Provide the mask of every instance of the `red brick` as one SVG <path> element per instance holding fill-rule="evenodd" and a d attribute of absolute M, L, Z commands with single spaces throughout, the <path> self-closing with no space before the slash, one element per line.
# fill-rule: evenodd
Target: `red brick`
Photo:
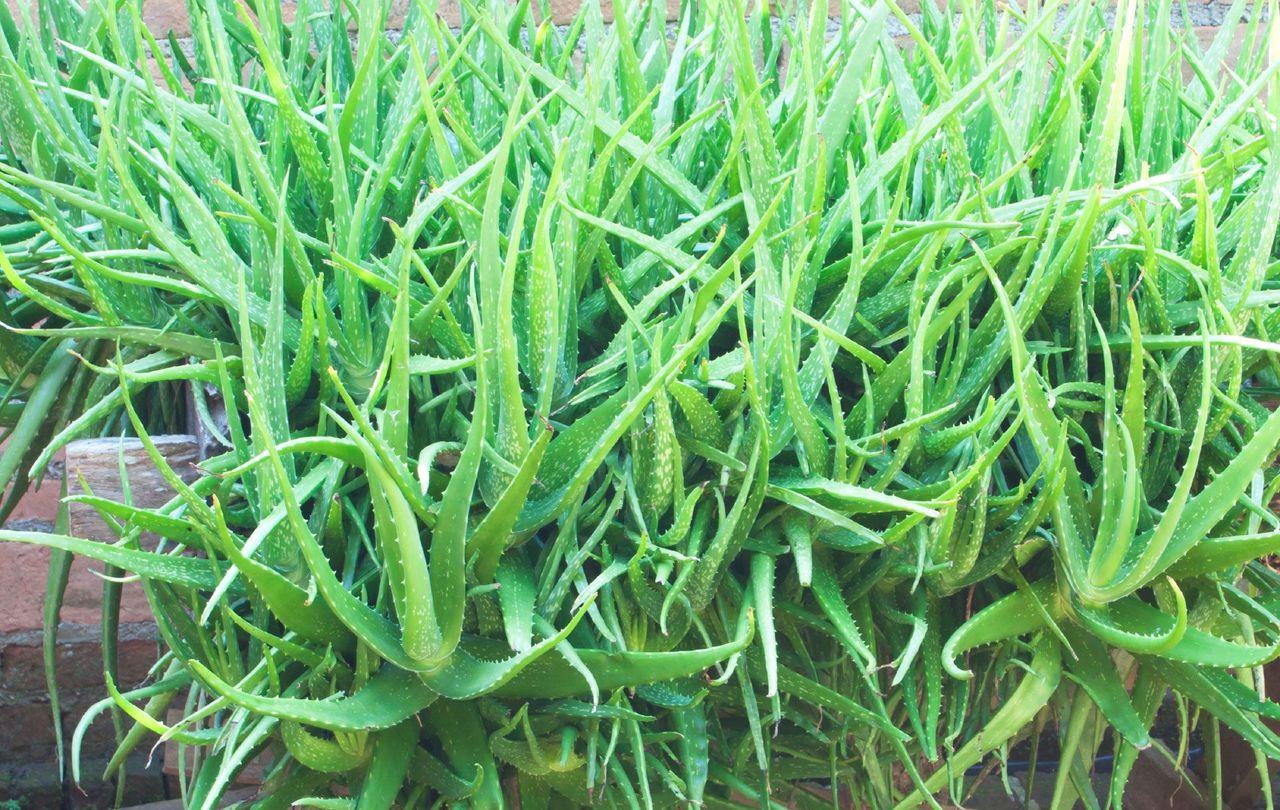
<path fill-rule="evenodd" d="M 24 630 L 35 630 L 41 627 L 49 554 L 46 549 L 33 545 L 14 543 L 0 543 L 0 634 Z M 103 580 L 93 572 L 103 571 L 103 565 L 78 557 L 73 564 L 64 598 L 61 621 L 94 626 L 100 623 Z M 150 610 L 140 585 L 128 582 L 124 587 L 121 608 L 121 621 L 126 623 L 145 622 L 151 619 Z"/>
<path fill-rule="evenodd" d="M 29 488 L 20 499 L 9 517 L 9 521 L 35 520 L 53 524 L 56 520 L 58 507 L 61 482 L 56 480 L 45 480 L 38 489 Z"/>
<path fill-rule="evenodd" d="M 48 690 L 43 662 L 43 651 L 39 646 L 11 645 L 0 651 L 0 687 L 12 693 L 42 695 Z M 55 666 L 60 690 L 95 688 L 103 688 L 102 668 L 99 645 L 83 644 L 60 646 L 57 651 Z"/>
<path fill-rule="evenodd" d="M 150 670 L 157 658 L 158 647 L 155 641 L 142 639 L 120 642 L 118 653 L 118 676 L 121 683 L 133 687 L 146 680 Z"/>
<path fill-rule="evenodd" d="M 13 705 L 0 704 L 0 752 L 0 763 L 41 762 L 52 758 L 55 738 L 50 707 L 47 702 L 29 702 Z"/>
<path fill-rule="evenodd" d="M 60 690 L 87 690 L 93 692 L 95 700 L 105 694 L 100 646 L 95 642 L 59 645 L 55 662 Z M 25 694 L 43 696 L 47 687 L 44 670 L 42 647 L 33 645 L 10 645 L 0 650 L 0 691 L 21 695 Z M 154 642 L 143 640 L 128 640 L 120 643 L 118 653 L 120 686 L 129 688 L 143 681 L 156 658 L 156 646 Z"/>
<path fill-rule="evenodd" d="M 38 647 L 23 645 L 10 645 L 0 649 L 0 690 L 9 693 L 19 694 L 38 693 L 44 690 L 45 684 L 41 651 Z"/>

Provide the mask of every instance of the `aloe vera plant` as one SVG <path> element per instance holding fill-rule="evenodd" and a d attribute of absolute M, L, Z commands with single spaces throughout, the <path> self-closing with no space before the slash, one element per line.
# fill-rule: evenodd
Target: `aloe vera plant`
<path fill-rule="evenodd" d="M 140 438 L 177 494 L 159 510 L 77 495 L 120 528 L 118 544 L 0 529 L 0 540 L 40 544 L 137 574 L 154 608 L 164 653 L 147 685 L 111 695 L 84 719 L 117 711 L 122 729 L 109 777 L 152 732 L 195 754 L 182 794 L 189 807 L 214 807 L 248 761 L 270 762 L 259 807 L 793 806 L 933 807 L 965 800 L 975 780 L 1045 732 L 1059 739 L 1054 807 L 1118 805 L 1167 693 L 1207 740 L 1227 726 L 1254 746 L 1262 768 L 1280 752 L 1259 668 L 1280 653 L 1280 587 L 1265 558 L 1280 548 L 1273 469 L 1280 419 L 1267 410 L 1280 385 L 1276 151 L 1280 41 L 1275 2 L 1232 2 L 1220 35 L 1206 45 L 1172 21 L 1172 3 L 961 2 L 908 15 L 890 0 L 756 8 L 734 0 L 686 4 L 669 24 L 665 2 L 619 2 L 609 23 L 594 1 L 557 27 L 546 2 L 464 6 L 461 27 L 449 27 L 430 0 L 415 0 L 394 37 L 385 0 L 300 1 L 290 20 L 269 0 L 191 3 L 192 42 L 160 42 L 141 24 L 140 1 L 0 10 L 0 227 L 3 477 L 26 481 L 77 436 L 128 434 Z M 185 385 L 192 413 L 222 444 L 190 484 L 168 468 L 149 437 L 188 416 L 166 406 Z M 1107 796 L 1094 796 L 1090 770 L 1105 739 L 1116 751 Z M 229 406 L 230 424 L 215 424 L 204 401 L 215 390 Z"/>

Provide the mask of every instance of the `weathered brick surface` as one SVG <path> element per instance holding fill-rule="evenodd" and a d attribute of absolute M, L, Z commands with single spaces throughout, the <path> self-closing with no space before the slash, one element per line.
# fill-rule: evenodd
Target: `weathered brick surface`
<path fill-rule="evenodd" d="M 109 757 L 86 757 L 82 761 L 83 782 L 77 787 L 69 786 L 65 790 L 58 784 L 56 763 L 21 764 L 0 759 L 0 803 L 11 801 L 24 810 L 98 810 L 115 806 L 115 786 L 111 783 L 102 781 L 100 777 Z M 160 763 L 154 762 L 148 767 L 146 747 L 129 757 L 127 769 L 128 777 L 124 797 L 125 807 L 166 799 L 166 781 L 160 773 Z"/>
<path fill-rule="evenodd" d="M 0 635 L 41 628 L 49 552 L 41 547 L 9 543 L 0 544 Z M 103 565 L 82 559 L 75 559 L 66 591 L 61 615 L 63 622 L 96 626 L 100 621 L 103 580 L 95 573 L 103 570 Z M 150 611 L 140 586 L 135 583 L 125 584 L 121 608 L 121 621 L 126 622 L 144 622 L 150 620 Z M 35 527 L 42 530 L 52 529 L 52 520 L 45 527 Z M 12 520 L 7 528 L 14 528 Z"/>
<path fill-rule="evenodd" d="M 21 808 L 98 808 L 112 805 L 115 788 L 98 778 L 115 745 L 115 731 L 109 713 L 91 725 L 83 741 L 82 754 L 86 762 L 84 791 L 65 789 L 58 783 L 55 729 L 47 690 L 40 637 L 49 552 L 38 546 L 0 542 L 0 802 L 12 800 Z M 99 642 L 103 580 L 94 573 L 103 566 L 82 559 L 74 563 L 65 595 L 56 661 L 64 740 L 69 741 L 84 712 L 106 695 Z M 119 654 L 119 682 L 126 689 L 144 681 L 157 652 L 150 612 L 138 584 L 125 586 Z M 51 531 L 56 521 L 62 481 L 51 477 L 24 496 L 4 527 L 12 530 Z M 163 798 L 164 784 L 158 765 L 144 773 L 145 760 L 136 767 L 126 791 L 130 803 Z M 60 453 L 54 471 L 61 471 L 62 458 Z"/>
<path fill-rule="evenodd" d="M 55 663 L 60 691 L 71 693 L 86 690 L 97 693 L 103 690 L 103 675 L 100 646 L 95 642 L 59 644 Z M 43 650 L 38 644 L 10 644 L 0 651 L 0 697 L 25 693 L 43 693 L 47 687 L 43 668 Z M 154 641 L 143 639 L 127 639 L 118 644 L 119 669 L 117 678 L 123 686 L 132 686 L 142 682 L 155 658 L 156 645 Z"/>
<path fill-rule="evenodd" d="M 106 712 L 88 727 L 81 744 L 81 758 L 88 764 L 84 769 L 84 792 L 68 790 L 65 796 L 57 780 L 54 724 L 44 676 L 42 650 L 37 643 L 9 644 L 0 649 L 0 801 L 12 799 L 24 808 L 107 807 L 114 789 L 98 780 L 103 766 L 116 747 L 115 730 L 110 714 Z M 96 642 L 84 641 L 60 645 L 57 652 L 57 668 L 63 738 L 68 744 L 85 711 L 105 696 L 100 647 Z M 158 650 L 153 640 L 130 638 L 119 644 L 119 683 L 127 690 L 144 682 Z M 127 792 L 131 803 L 161 798 L 164 787 L 159 765 L 145 771 L 141 762 L 133 770 Z M 144 741 L 140 749 L 144 753 L 152 743 Z"/>
<path fill-rule="evenodd" d="M 7 740 L 0 761 L 17 763 L 24 762 L 42 762 L 48 760 L 53 749 L 55 739 L 48 702 L 31 702 L 8 705 L 0 702 L 0 728 L 4 729 Z"/>

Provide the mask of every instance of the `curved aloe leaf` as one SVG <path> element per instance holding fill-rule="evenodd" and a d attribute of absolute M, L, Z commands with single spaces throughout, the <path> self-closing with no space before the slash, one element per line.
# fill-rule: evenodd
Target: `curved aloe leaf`
<path fill-rule="evenodd" d="M 1128 597 L 1100 609 L 1076 607 L 1076 612 L 1087 626 L 1102 639 L 1113 645 L 1133 652 L 1166 658 L 1170 660 L 1210 667 L 1251 667 L 1263 664 L 1280 654 L 1280 644 L 1258 645 L 1227 640 L 1187 625 L 1185 615 L 1174 617 L 1133 597 Z"/>
<path fill-rule="evenodd" d="M 354 732 L 389 728 L 427 707 L 438 698 L 438 694 L 425 685 L 416 674 L 393 666 L 384 666 L 363 688 L 351 695 L 332 700 L 324 700 L 267 696 L 248 693 L 218 677 L 213 671 L 196 661 L 189 661 L 188 665 L 198 678 L 217 694 L 238 705 L 258 713 L 333 731 Z"/>

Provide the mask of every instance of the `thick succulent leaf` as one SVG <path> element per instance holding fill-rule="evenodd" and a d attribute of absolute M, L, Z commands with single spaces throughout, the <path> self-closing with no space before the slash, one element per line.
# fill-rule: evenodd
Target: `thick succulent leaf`
<path fill-rule="evenodd" d="M 1116 731 L 1124 737 L 1125 742 L 1138 748 L 1145 748 L 1150 742 L 1147 723 L 1138 715 L 1122 680 L 1116 664 L 1106 647 L 1096 638 L 1069 624 L 1063 629 L 1074 653 L 1074 659 L 1069 659 L 1066 666 L 1069 677 L 1078 682 Z"/>
<path fill-rule="evenodd" d="M 258 713 L 333 731 L 356 732 L 390 728 L 424 709 L 438 698 L 438 694 L 427 686 L 417 674 L 391 666 L 386 666 L 373 676 L 365 686 L 355 693 L 332 700 L 274 697 L 249 693 L 225 681 L 199 662 L 192 661 L 187 664 L 200 680 L 216 694 L 223 696 L 233 703 Z"/>
<path fill-rule="evenodd" d="M 1010 639 L 1036 631 L 1045 625 L 1044 616 L 1034 603 L 1033 599 L 1038 597 L 1042 601 L 1053 596 L 1054 583 L 1050 582 L 1037 583 L 1034 587 L 1035 595 L 1025 590 L 1017 590 L 1003 597 L 979 611 L 965 622 L 947 639 L 942 648 L 942 663 L 947 672 L 957 679 L 972 679 L 973 673 L 960 667 L 959 658 L 968 651 L 1003 640 Z"/>
<path fill-rule="evenodd" d="M 753 622 L 746 622 L 737 637 L 719 645 L 696 649 L 657 653 L 635 652 L 610 652 L 578 649 L 578 655 L 593 675 L 601 692 L 609 692 L 627 685 L 655 683 L 697 674 L 745 650 L 753 637 Z M 590 685 L 566 662 L 553 656 L 546 656 L 515 678 L 493 690 L 494 695 L 527 699 L 544 699 L 574 697 L 590 694 Z M 478 655 L 493 645 L 481 645 L 478 640 L 472 647 Z"/>
<path fill-rule="evenodd" d="M 1258 666 L 1274 658 L 1280 651 L 1280 644 L 1261 645 L 1225 639 L 1188 625 L 1184 613 L 1178 617 L 1172 616 L 1133 597 L 1128 597 L 1101 608 L 1076 607 L 1076 612 L 1086 626 L 1107 643 L 1137 653 L 1142 653 L 1200 666 L 1225 668 Z"/>
<path fill-rule="evenodd" d="M 1034 654 L 1019 685 L 1002 704 L 1000 708 L 974 737 L 949 757 L 948 764 L 955 770 L 967 768 L 1006 742 L 1033 719 L 1049 701 L 1057 687 L 1062 674 L 1061 649 L 1057 641 L 1046 633 L 1033 645 Z M 934 773 L 926 782 L 928 790 L 937 791 L 945 785 L 949 772 L 946 767 Z M 899 810 L 917 806 L 922 797 L 918 791 L 906 797 L 895 807 Z"/>
<path fill-rule="evenodd" d="M 0 530 L 0 542 L 14 542 L 42 546 L 66 551 L 118 567 L 146 578 L 205 591 L 212 591 L 218 584 L 225 566 L 214 561 L 168 554 L 162 554 L 105 543 L 49 533 Z M 242 590 L 233 589 L 232 594 L 240 594 Z"/>

